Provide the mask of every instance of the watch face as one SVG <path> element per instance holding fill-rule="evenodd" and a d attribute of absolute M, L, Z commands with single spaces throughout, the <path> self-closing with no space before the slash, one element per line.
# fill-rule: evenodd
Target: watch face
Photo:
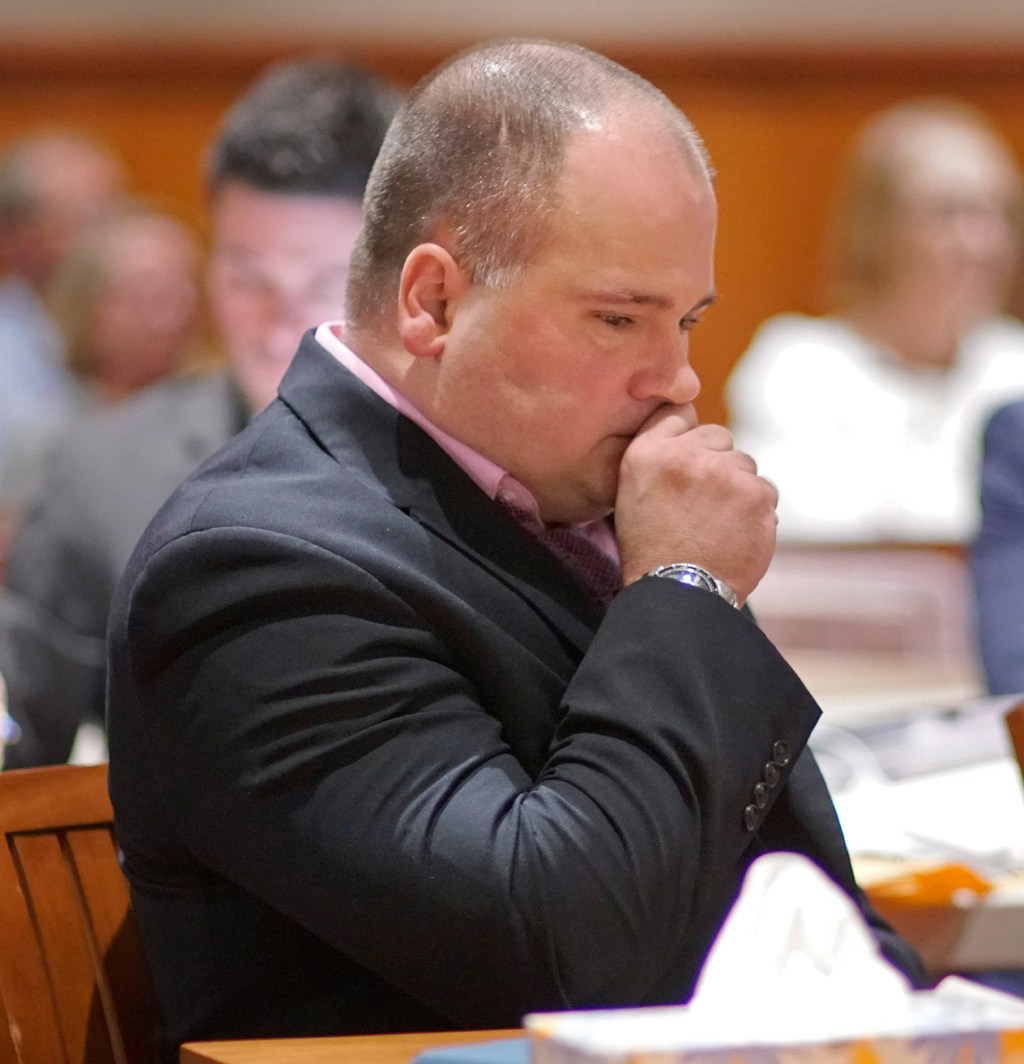
<path fill-rule="evenodd" d="M 719 592 L 712 576 L 698 566 L 684 563 L 678 563 L 663 568 L 658 575 L 669 577 L 680 583 L 701 588 L 716 594 Z"/>
<path fill-rule="evenodd" d="M 645 575 L 672 579 L 679 583 L 700 588 L 722 598 L 732 606 L 738 608 L 738 603 L 735 595 L 727 585 L 719 581 L 708 571 L 693 563 L 672 563 L 652 570 Z"/>
<path fill-rule="evenodd" d="M 691 572 L 682 575 L 678 578 L 683 582 L 717 594 L 717 588 L 713 582 L 705 577 L 701 574 Z"/>

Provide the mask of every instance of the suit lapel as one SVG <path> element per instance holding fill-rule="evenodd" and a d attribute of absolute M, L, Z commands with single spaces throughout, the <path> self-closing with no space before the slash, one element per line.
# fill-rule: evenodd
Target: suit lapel
<path fill-rule="evenodd" d="M 280 395 L 326 451 L 345 469 L 376 482 L 394 505 L 522 597 L 564 639 L 568 639 L 582 656 L 589 645 L 602 614 L 572 574 L 481 490 L 425 432 L 365 386 L 317 342 L 311 332 L 306 335 L 281 386 Z"/>

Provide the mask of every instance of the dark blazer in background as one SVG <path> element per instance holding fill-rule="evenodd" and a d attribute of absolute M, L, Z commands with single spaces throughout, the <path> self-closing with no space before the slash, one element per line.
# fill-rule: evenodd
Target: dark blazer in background
<path fill-rule="evenodd" d="M 479 490 L 424 433 L 354 378 L 308 335 L 282 385 L 281 398 L 177 491 L 146 533 L 118 591 L 111 625 L 110 778 L 120 844 L 166 1025 L 165 1060 L 183 1039 L 514 1025 L 527 1010 L 684 1001 L 750 860 L 768 849 L 803 850 L 861 903 L 829 794 L 805 745 L 820 710 L 752 620 L 714 596 L 661 579 L 644 579 L 619 593 L 604 618 L 572 576 Z M 884 949 L 920 976 L 911 952 L 869 913 Z"/>
<path fill-rule="evenodd" d="M 982 524 L 970 555 L 976 595 L 977 623 L 982 660 L 990 692 L 998 694 L 1024 692 L 1024 401 L 1005 406 L 993 415 L 985 431 L 981 481 Z"/>
<path fill-rule="evenodd" d="M 0 669 L 7 683 L 10 709 L 24 731 L 22 741 L 5 750 L 5 768 L 19 768 L 67 761 L 79 725 L 86 720 L 103 721 L 106 631 L 110 602 L 119 577 L 145 527 L 175 486 L 243 425 L 241 401 L 225 372 L 208 376 L 180 378 L 158 384 L 114 409 L 71 426 L 41 468 L 42 475 L 11 547 L 0 597 Z"/>

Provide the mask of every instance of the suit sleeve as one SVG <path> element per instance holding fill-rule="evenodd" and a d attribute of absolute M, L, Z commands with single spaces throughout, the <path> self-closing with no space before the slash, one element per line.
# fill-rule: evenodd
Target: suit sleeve
<path fill-rule="evenodd" d="M 686 996 L 718 921 L 738 887 L 739 868 L 819 713 L 804 688 L 748 618 L 713 596 L 663 580 L 643 579 L 619 594 L 563 694 L 545 763 L 533 774 L 517 759 L 462 661 L 459 622 L 443 629 L 386 581 L 320 548 L 284 535 L 228 529 L 193 533 L 157 551 L 126 600 L 127 631 L 113 630 L 112 701 L 121 717 L 119 731 L 149 745 L 167 813 L 183 845 L 200 861 L 458 1024 L 472 1026 L 503 1015 L 515 1023 L 525 1008 L 561 1008 Z M 507 662 L 536 669 L 523 647 L 492 638 Z M 774 755 L 779 770 L 760 807 L 750 797 Z M 144 856 L 128 874 L 145 879 Z M 130 843 L 131 819 L 120 825 Z"/>
<path fill-rule="evenodd" d="M 985 431 L 981 480 L 982 524 L 971 552 L 971 565 L 977 601 L 977 627 L 981 654 L 990 691 L 994 694 L 1024 692 L 1024 404 L 1017 403 L 1004 408 L 994 415 Z"/>

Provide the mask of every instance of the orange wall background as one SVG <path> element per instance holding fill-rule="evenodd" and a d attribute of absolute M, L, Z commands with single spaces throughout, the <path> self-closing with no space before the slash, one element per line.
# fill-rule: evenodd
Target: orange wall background
<path fill-rule="evenodd" d="M 686 111 L 705 137 L 718 173 L 720 228 L 717 267 L 720 300 L 695 337 L 692 357 L 705 385 L 699 408 L 705 421 L 726 417 L 722 396 L 724 380 L 760 321 L 779 310 L 823 310 L 821 249 L 835 183 L 846 150 L 860 123 L 874 111 L 900 99 L 923 94 L 955 95 L 982 108 L 1024 161 L 1024 50 L 939 50 L 721 47 L 716 49 L 654 48 L 626 51 L 592 41 L 598 48 L 648 77 Z M 106 43 L 0 46 L 0 144 L 36 126 L 58 124 L 84 128 L 109 142 L 124 157 L 137 192 L 158 199 L 203 229 L 201 157 L 222 112 L 264 66 L 274 60 L 329 51 L 323 41 L 233 45 L 111 41 Z M 365 42 L 343 53 L 405 87 L 455 48 Z"/>

